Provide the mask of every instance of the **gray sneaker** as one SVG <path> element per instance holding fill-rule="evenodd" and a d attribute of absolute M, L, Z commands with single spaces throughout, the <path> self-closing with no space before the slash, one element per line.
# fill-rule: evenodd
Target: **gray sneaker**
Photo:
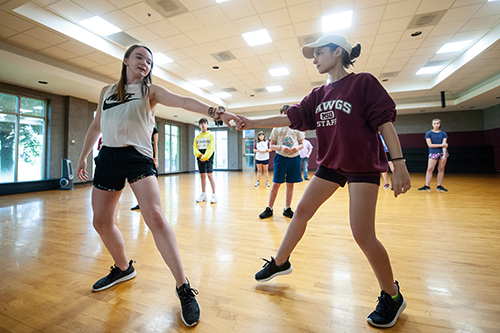
<path fill-rule="evenodd" d="M 131 279 L 136 276 L 136 272 L 132 264 L 134 261 L 130 259 L 128 270 L 123 271 L 115 265 L 110 267 L 111 268 L 110 273 L 106 276 L 102 278 L 95 283 L 92 288 L 93 291 L 99 291 L 107 289 L 118 283 L 126 281 Z"/>
<path fill-rule="evenodd" d="M 198 295 L 198 291 L 190 287 L 189 280 L 188 283 L 183 284 L 178 288 L 176 288 L 176 293 L 181 303 L 181 318 L 185 325 L 190 327 L 195 326 L 199 322 L 200 314 L 200 308 L 197 301 L 196 302 L 195 296 Z"/>

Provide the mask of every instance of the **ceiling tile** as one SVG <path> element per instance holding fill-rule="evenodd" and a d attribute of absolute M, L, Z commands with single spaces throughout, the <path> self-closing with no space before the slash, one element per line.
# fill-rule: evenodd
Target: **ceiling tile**
<path fill-rule="evenodd" d="M 234 20 L 249 16 L 255 15 L 257 14 L 253 6 L 249 0 L 240 0 L 236 1 L 228 1 L 220 3 L 219 5 L 223 12 L 234 21 Z"/>
<path fill-rule="evenodd" d="M 251 0 L 251 2 L 257 13 L 261 13 L 273 11 L 278 9 L 285 8 L 286 4 L 284 0 L 271 0 L 273 1 L 265 0 Z"/>
<path fill-rule="evenodd" d="M 101 15 L 115 11 L 117 8 L 109 2 L 108 1 L 98 0 L 71 0 L 74 2 L 96 15 L 102 16 Z"/>
<path fill-rule="evenodd" d="M 133 18 L 141 23 L 141 24 L 146 25 L 166 18 L 145 2 L 140 2 L 133 5 L 126 7 L 122 8 L 122 11 Z"/>
<path fill-rule="evenodd" d="M 72 52 L 63 49 L 56 46 L 50 46 L 50 47 L 40 50 L 39 52 L 50 56 L 54 58 L 59 59 L 65 60 L 77 57 L 78 55 Z"/>
<path fill-rule="evenodd" d="M 168 37 L 182 33 L 180 32 L 182 31 L 178 29 L 171 23 L 166 19 L 165 19 L 152 23 L 146 25 L 147 28 L 154 32 L 159 36 L 163 38 Z"/>
<path fill-rule="evenodd" d="M 82 7 L 73 2 L 69 0 L 62 0 L 51 5 L 47 7 L 57 13 L 63 16 L 76 23 L 89 18 L 95 16 L 95 15 Z"/>
<path fill-rule="evenodd" d="M 37 27 L 23 32 L 27 35 L 45 42 L 52 45 L 58 44 L 66 41 L 69 39 L 66 37 L 64 37 L 57 33 L 53 33 L 53 32 L 48 30 L 41 27 Z"/>
<path fill-rule="evenodd" d="M 202 29 L 188 32 L 185 32 L 187 36 L 196 43 L 199 44 L 208 42 L 215 41 L 218 39 L 211 31 L 205 28 Z"/>
<path fill-rule="evenodd" d="M 295 6 L 289 6 L 288 11 L 293 22 L 295 23 L 312 20 L 316 20 L 320 19 L 321 15 L 320 7 L 318 1 L 313 1 L 315 2 L 310 2 L 302 4 Z"/>
<path fill-rule="evenodd" d="M 126 33 L 143 43 L 146 43 L 157 39 L 161 37 L 159 36 L 149 29 L 143 26 L 142 26 L 126 30 Z"/>
<path fill-rule="evenodd" d="M 38 50 L 46 48 L 52 45 L 27 35 L 21 34 L 17 34 L 7 39 L 7 41 L 17 44 L 19 44 L 31 50 Z"/>
<path fill-rule="evenodd" d="M 417 9 L 421 1 L 419 0 L 408 0 L 406 1 L 401 1 L 394 3 L 388 4 L 384 13 L 383 20 L 389 20 L 407 16 L 411 16 L 415 15 Z"/>
<path fill-rule="evenodd" d="M 0 10 L 0 26 L 4 26 L 9 28 L 18 32 L 22 32 L 32 28 L 36 26 L 32 23 Z"/>
<path fill-rule="evenodd" d="M 208 28 L 217 38 L 222 39 L 236 36 L 240 35 L 240 33 L 237 28 L 236 28 L 232 22 L 225 22 L 227 23 L 218 24 L 210 26 Z"/>
<path fill-rule="evenodd" d="M 253 16 L 249 16 L 241 19 L 233 20 L 233 23 L 235 27 L 240 33 L 241 34 L 257 30 L 263 29 L 264 27 L 259 17 L 260 16 L 255 15 Z"/>
<path fill-rule="evenodd" d="M 177 15 L 168 19 L 170 23 L 171 23 L 177 28 L 181 31 L 185 33 L 190 31 L 197 30 L 204 28 L 204 24 L 199 20 L 196 17 L 196 16 L 190 13 L 187 13 L 183 14 Z"/>
<path fill-rule="evenodd" d="M 207 7 L 194 11 L 193 10 L 193 15 L 201 22 L 207 27 L 212 25 L 214 22 L 221 23 L 228 22 L 229 19 L 222 10 L 219 5 L 214 5 Z"/>
<path fill-rule="evenodd" d="M 132 5 L 136 4 L 142 1 L 143 0 L 106 0 L 108 1 L 118 8 L 122 8 L 131 6 Z"/>
<path fill-rule="evenodd" d="M 291 24 L 292 22 L 287 9 L 280 9 L 275 11 L 263 13 L 259 15 L 260 18 L 264 26 L 268 29 L 272 28 Z"/>
<path fill-rule="evenodd" d="M 125 31 L 126 30 L 130 29 L 135 28 L 141 25 L 138 21 L 135 20 L 124 12 L 120 10 L 116 10 L 118 11 L 111 12 L 106 14 L 102 16 L 102 18 L 108 21 L 121 29 Z"/>

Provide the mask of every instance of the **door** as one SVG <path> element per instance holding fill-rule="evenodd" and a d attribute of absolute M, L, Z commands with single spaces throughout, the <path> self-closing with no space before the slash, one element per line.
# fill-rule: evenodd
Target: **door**
<path fill-rule="evenodd" d="M 243 131 L 243 156 L 242 167 L 243 171 L 255 171 L 255 154 L 253 150 L 254 148 L 254 142 L 255 130 L 247 130 Z"/>

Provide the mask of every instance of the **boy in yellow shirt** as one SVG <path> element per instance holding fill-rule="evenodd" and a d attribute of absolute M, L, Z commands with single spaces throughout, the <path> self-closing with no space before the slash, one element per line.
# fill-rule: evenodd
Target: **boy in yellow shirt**
<path fill-rule="evenodd" d="M 201 181 L 202 193 L 196 200 L 196 202 L 202 202 L 207 200 L 206 187 L 206 178 L 207 174 L 211 185 L 213 193 L 210 202 L 215 204 L 217 201 L 217 197 L 215 193 L 215 182 L 213 176 L 213 161 L 214 157 L 213 155 L 215 148 L 215 137 L 208 129 L 208 120 L 202 117 L 199 121 L 199 126 L 201 130 L 200 134 L 195 137 L 193 147 L 194 154 L 197 158 L 198 165 Z"/>

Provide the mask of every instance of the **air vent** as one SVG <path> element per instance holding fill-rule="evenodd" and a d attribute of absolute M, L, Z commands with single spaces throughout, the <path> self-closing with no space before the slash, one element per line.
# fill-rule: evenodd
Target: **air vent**
<path fill-rule="evenodd" d="M 172 17 L 189 11 L 187 9 L 179 0 L 145 0 L 149 4 L 162 15 L 166 18 Z"/>
<path fill-rule="evenodd" d="M 305 46 L 303 45 L 309 44 L 314 42 L 322 36 L 322 34 L 318 33 L 314 34 L 308 35 L 298 37 L 298 39 L 300 47 Z"/>
<path fill-rule="evenodd" d="M 106 38 L 122 46 L 127 47 L 128 47 L 134 44 L 140 44 L 140 42 L 136 39 L 129 35 L 124 32 L 121 32 L 106 36 Z"/>
<path fill-rule="evenodd" d="M 385 72 L 387 73 L 383 73 L 379 75 L 379 79 L 391 78 L 395 77 L 400 73 L 398 72 Z"/>
<path fill-rule="evenodd" d="M 258 88 L 260 89 L 254 89 L 254 92 L 257 93 L 262 93 L 267 92 L 267 89 L 263 88 Z"/>
<path fill-rule="evenodd" d="M 221 89 L 222 91 L 230 93 L 231 92 L 235 92 L 238 90 L 233 87 L 229 87 L 231 88 L 227 88 Z"/>
<path fill-rule="evenodd" d="M 211 54 L 214 58 L 220 62 L 228 61 L 230 60 L 234 60 L 237 58 L 229 51 L 221 51 L 223 52 L 219 52 Z"/>
<path fill-rule="evenodd" d="M 437 24 L 447 11 L 448 10 L 441 10 L 443 11 L 438 11 L 434 12 L 426 13 L 414 16 L 407 28 L 408 29 L 412 29 L 435 25 Z"/>
<path fill-rule="evenodd" d="M 325 80 L 321 80 L 323 81 L 319 81 L 311 82 L 311 85 L 314 87 L 316 87 L 324 85 L 327 83 Z"/>

